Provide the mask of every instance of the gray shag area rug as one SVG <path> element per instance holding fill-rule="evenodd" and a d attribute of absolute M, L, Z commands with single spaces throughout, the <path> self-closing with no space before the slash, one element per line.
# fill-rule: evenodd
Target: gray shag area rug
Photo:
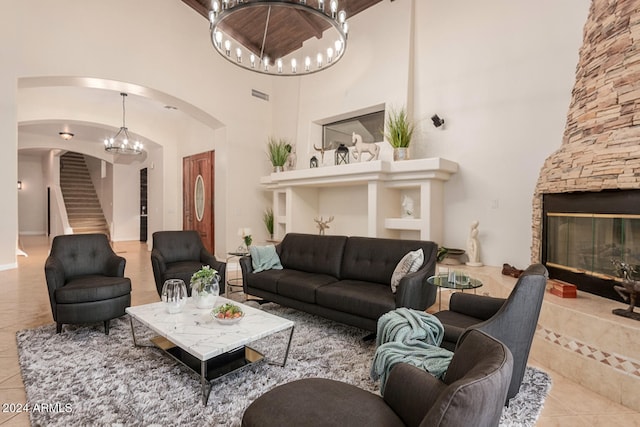
<path fill-rule="evenodd" d="M 127 426 L 174 425 L 187 426 L 239 426 L 245 408 L 260 395 L 280 384 L 307 377 L 321 377 L 344 381 L 379 394 L 378 382 L 373 383 L 369 374 L 376 343 L 363 341 L 366 331 L 274 304 L 265 304 L 262 309 L 295 321 L 295 331 L 287 364 L 284 368 L 259 362 L 215 381 L 207 407 L 202 405 L 199 377 L 154 347 L 134 347 L 128 315 L 112 321 L 110 335 L 105 336 L 102 326 L 65 325 L 63 333 L 55 334 L 55 324 L 17 332 L 17 340 L 22 376 L 31 410 L 30 415 L 32 425 L 61 426 L 78 425 Z M 535 424 L 551 385 L 550 377 L 543 371 L 528 367 L 519 393 L 504 410 L 500 426 L 531 426 Z M 287 330 L 257 342 L 253 347 L 275 360 L 281 360 L 289 334 Z M 149 339 L 154 335 L 138 323 L 136 328 L 137 338 Z"/>

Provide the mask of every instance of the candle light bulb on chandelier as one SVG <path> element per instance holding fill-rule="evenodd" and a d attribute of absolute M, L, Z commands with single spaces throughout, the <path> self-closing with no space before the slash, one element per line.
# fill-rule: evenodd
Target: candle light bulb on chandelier
<path fill-rule="evenodd" d="M 330 4 L 331 14 L 332 12 L 332 17 L 335 19 L 338 8 L 338 4 L 337 0 L 331 0 Z"/>

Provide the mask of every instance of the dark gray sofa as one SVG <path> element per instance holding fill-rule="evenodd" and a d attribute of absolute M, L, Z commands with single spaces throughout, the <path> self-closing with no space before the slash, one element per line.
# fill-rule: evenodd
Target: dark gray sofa
<path fill-rule="evenodd" d="M 434 242 L 424 241 L 338 236 L 323 236 L 307 234 L 288 233 L 276 248 L 283 270 L 268 270 L 254 273 L 250 256 L 240 259 L 245 294 L 250 295 L 371 331 L 375 331 L 378 317 L 398 307 L 405 307 L 424 310 L 433 304 L 436 298 L 436 287 L 427 283 L 427 278 L 435 273 L 437 246 Z M 390 283 L 394 269 L 404 255 L 421 247 L 424 253 L 424 263 L 418 271 L 408 274 L 401 280 L 396 293 L 392 293 Z"/>

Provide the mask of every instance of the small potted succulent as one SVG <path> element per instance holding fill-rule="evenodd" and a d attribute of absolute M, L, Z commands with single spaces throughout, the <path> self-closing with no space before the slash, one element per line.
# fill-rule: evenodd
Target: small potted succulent
<path fill-rule="evenodd" d="M 193 274 L 190 280 L 190 285 L 192 292 L 192 297 L 195 301 L 198 308 L 213 308 L 220 291 L 219 280 L 220 282 L 220 277 L 216 269 L 212 269 L 209 265 L 205 265 L 199 270 Z"/>

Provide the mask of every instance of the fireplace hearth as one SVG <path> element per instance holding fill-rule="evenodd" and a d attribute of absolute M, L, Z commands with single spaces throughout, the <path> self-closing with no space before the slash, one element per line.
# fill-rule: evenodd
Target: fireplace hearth
<path fill-rule="evenodd" d="M 624 302 L 615 290 L 614 286 L 622 283 L 613 261 L 620 261 L 635 267 L 640 274 L 640 190 L 607 190 L 598 192 L 580 192 L 547 194 L 543 195 L 542 262 L 546 265 L 551 277 L 574 284 L 581 290 L 614 300 Z"/>

